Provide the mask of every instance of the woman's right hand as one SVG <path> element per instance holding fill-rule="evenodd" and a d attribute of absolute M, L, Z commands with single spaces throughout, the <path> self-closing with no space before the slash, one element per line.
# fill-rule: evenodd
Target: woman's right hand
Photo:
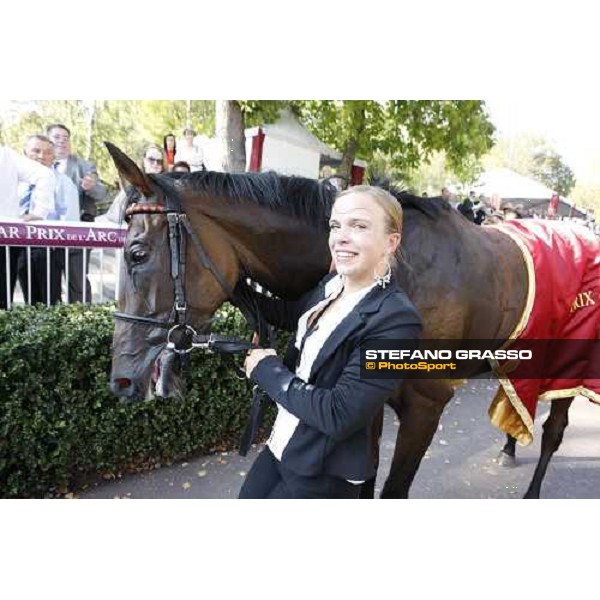
<path fill-rule="evenodd" d="M 275 349 L 264 349 L 260 348 L 258 349 L 250 350 L 247 355 L 244 365 L 246 376 L 250 379 L 251 374 L 254 369 L 262 359 L 268 356 L 277 356 Z"/>

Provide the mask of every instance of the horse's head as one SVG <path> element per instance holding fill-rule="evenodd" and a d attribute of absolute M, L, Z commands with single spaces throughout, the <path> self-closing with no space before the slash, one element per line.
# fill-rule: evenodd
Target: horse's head
<path fill-rule="evenodd" d="M 194 245 L 179 223 L 184 212 L 184 200 L 178 190 L 178 179 L 167 176 L 145 174 L 129 157 L 108 142 L 107 147 L 122 179 L 130 184 L 125 211 L 128 227 L 124 245 L 124 259 L 121 269 L 118 309 L 113 340 L 111 386 L 113 392 L 126 401 L 150 399 L 156 395 L 168 397 L 180 394 L 181 381 L 176 353 L 166 346 L 169 340 L 180 350 L 180 344 L 189 343 L 189 331 L 183 324 L 192 325 L 198 333 L 206 331 L 212 314 L 228 296 L 209 269 L 202 266 L 196 256 Z M 218 233 L 207 223 L 202 232 L 195 232 L 198 242 L 229 285 L 234 285 L 238 275 L 235 265 L 230 255 L 222 246 Z"/>

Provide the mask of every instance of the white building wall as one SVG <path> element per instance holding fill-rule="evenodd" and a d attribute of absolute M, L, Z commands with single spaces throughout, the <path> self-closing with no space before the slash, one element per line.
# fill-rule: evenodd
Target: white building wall
<path fill-rule="evenodd" d="M 204 161 L 207 170 L 212 171 L 222 171 L 221 156 L 221 152 L 217 138 L 209 138 L 203 143 Z"/>
<path fill-rule="evenodd" d="M 284 175 L 290 175 L 301 176 L 315 179 L 319 177 L 320 154 L 317 150 L 303 147 L 266 135 L 263 147 L 261 172 L 274 171 Z"/>

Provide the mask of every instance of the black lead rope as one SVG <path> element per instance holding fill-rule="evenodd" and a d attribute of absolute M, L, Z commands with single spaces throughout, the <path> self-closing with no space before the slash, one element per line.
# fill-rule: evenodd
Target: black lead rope
<path fill-rule="evenodd" d="M 241 379 L 246 379 L 244 370 L 234 362 L 233 354 L 247 352 L 252 349 L 260 348 L 260 346 L 228 337 L 211 334 L 209 335 L 197 335 L 193 337 L 193 345 L 206 348 L 211 351 L 218 354 L 236 370 L 241 375 Z M 238 454 L 245 457 L 256 438 L 264 417 L 264 408 L 263 399 L 268 399 L 266 393 L 254 384 L 252 392 L 252 401 L 246 426 L 240 440 Z"/>
<path fill-rule="evenodd" d="M 243 313 L 254 331 L 258 332 L 259 343 L 265 347 L 276 347 L 276 336 L 274 328 L 267 323 L 259 309 L 257 301 L 249 291 L 246 296 L 237 286 L 238 291 L 233 300 Z M 269 401 L 270 399 L 266 393 L 255 384 L 252 390 L 252 400 L 247 423 L 241 438 L 238 453 L 240 456 L 245 457 L 256 438 L 263 421 L 264 413 L 264 406 L 263 399 Z"/>
<path fill-rule="evenodd" d="M 268 398 L 265 392 L 256 385 L 254 385 L 251 406 L 246 427 L 240 439 L 240 444 L 238 452 L 240 456 L 245 457 L 255 440 L 264 417 L 264 405 L 262 402 L 263 397 Z"/>

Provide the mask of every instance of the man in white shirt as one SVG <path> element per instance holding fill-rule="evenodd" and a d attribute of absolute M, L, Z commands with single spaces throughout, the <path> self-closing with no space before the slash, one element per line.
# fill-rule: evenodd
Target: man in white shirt
<path fill-rule="evenodd" d="M 54 210 L 49 213 L 47 217 L 48 220 L 56 220 L 79 221 L 79 193 L 75 185 L 70 178 L 63 174 L 55 170 L 54 174 L 56 182 L 54 192 Z M 25 155 L 32 160 L 34 160 L 47 167 L 52 169 L 55 161 L 55 152 L 54 145 L 48 137 L 40 134 L 36 134 L 29 137 L 26 141 L 24 151 Z"/>
<path fill-rule="evenodd" d="M 54 207 L 53 195 L 55 184 L 55 178 L 51 170 L 35 162 L 5 146 L 0 146 L 0 217 L 6 217 L 10 219 L 21 219 L 25 221 L 40 219 L 46 219 Z M 31 195 L 28 213 L 24 215 L 20 214 L 18 191 L 18 183 L 25 183 L 36 186 Z"/>
<path fill-rule="evenodd" d="M 74 183 L 64 174 L 54 171 L 56 182 L 54 192 L 55 207 L 53 211 L 48 214 L 48 220 L 56 220 L 79 221 L 79 193 Z M 55 160 L 55 154 L 54 145 L 46 135 L 34 134 L 26 140 L 24 152 L 27 157 L 40 163 L 52 170 Z M 31 263 L 32 275 L 32 302 L 46 302 L 46 248 L 42 249 L 32 249 Z M 64 268 L 64 248 L 50 250 L 51 290 L 50 304 L 55 304 L 61 300 L 61 281 Z M 19 266 L 19 280 L 24 290 L 27 279 L 27 265 L 24 259 Z"/>
<path fill-rule="evenodd" d="M 53 172 L 44 166 L 21 155 L 6 146 L 0 146 L 0 218 L 19 219 L 26 221 L 45 219 L 54 208 L 53 196 L 55 185 L 55 180 Z M 17 276 L 17 263 L 24 249 L 6 246 L 0 253 L 0 309 L 6 309 L 12 299 Z M 21 208 L 19 194 L 19 183 L 27 184 L 31 189 L 31 193 L 27 195 L 25 203 Z M 7 276 L 6 263 L 7 253 L 9 257 L 10 277 Z"/>

